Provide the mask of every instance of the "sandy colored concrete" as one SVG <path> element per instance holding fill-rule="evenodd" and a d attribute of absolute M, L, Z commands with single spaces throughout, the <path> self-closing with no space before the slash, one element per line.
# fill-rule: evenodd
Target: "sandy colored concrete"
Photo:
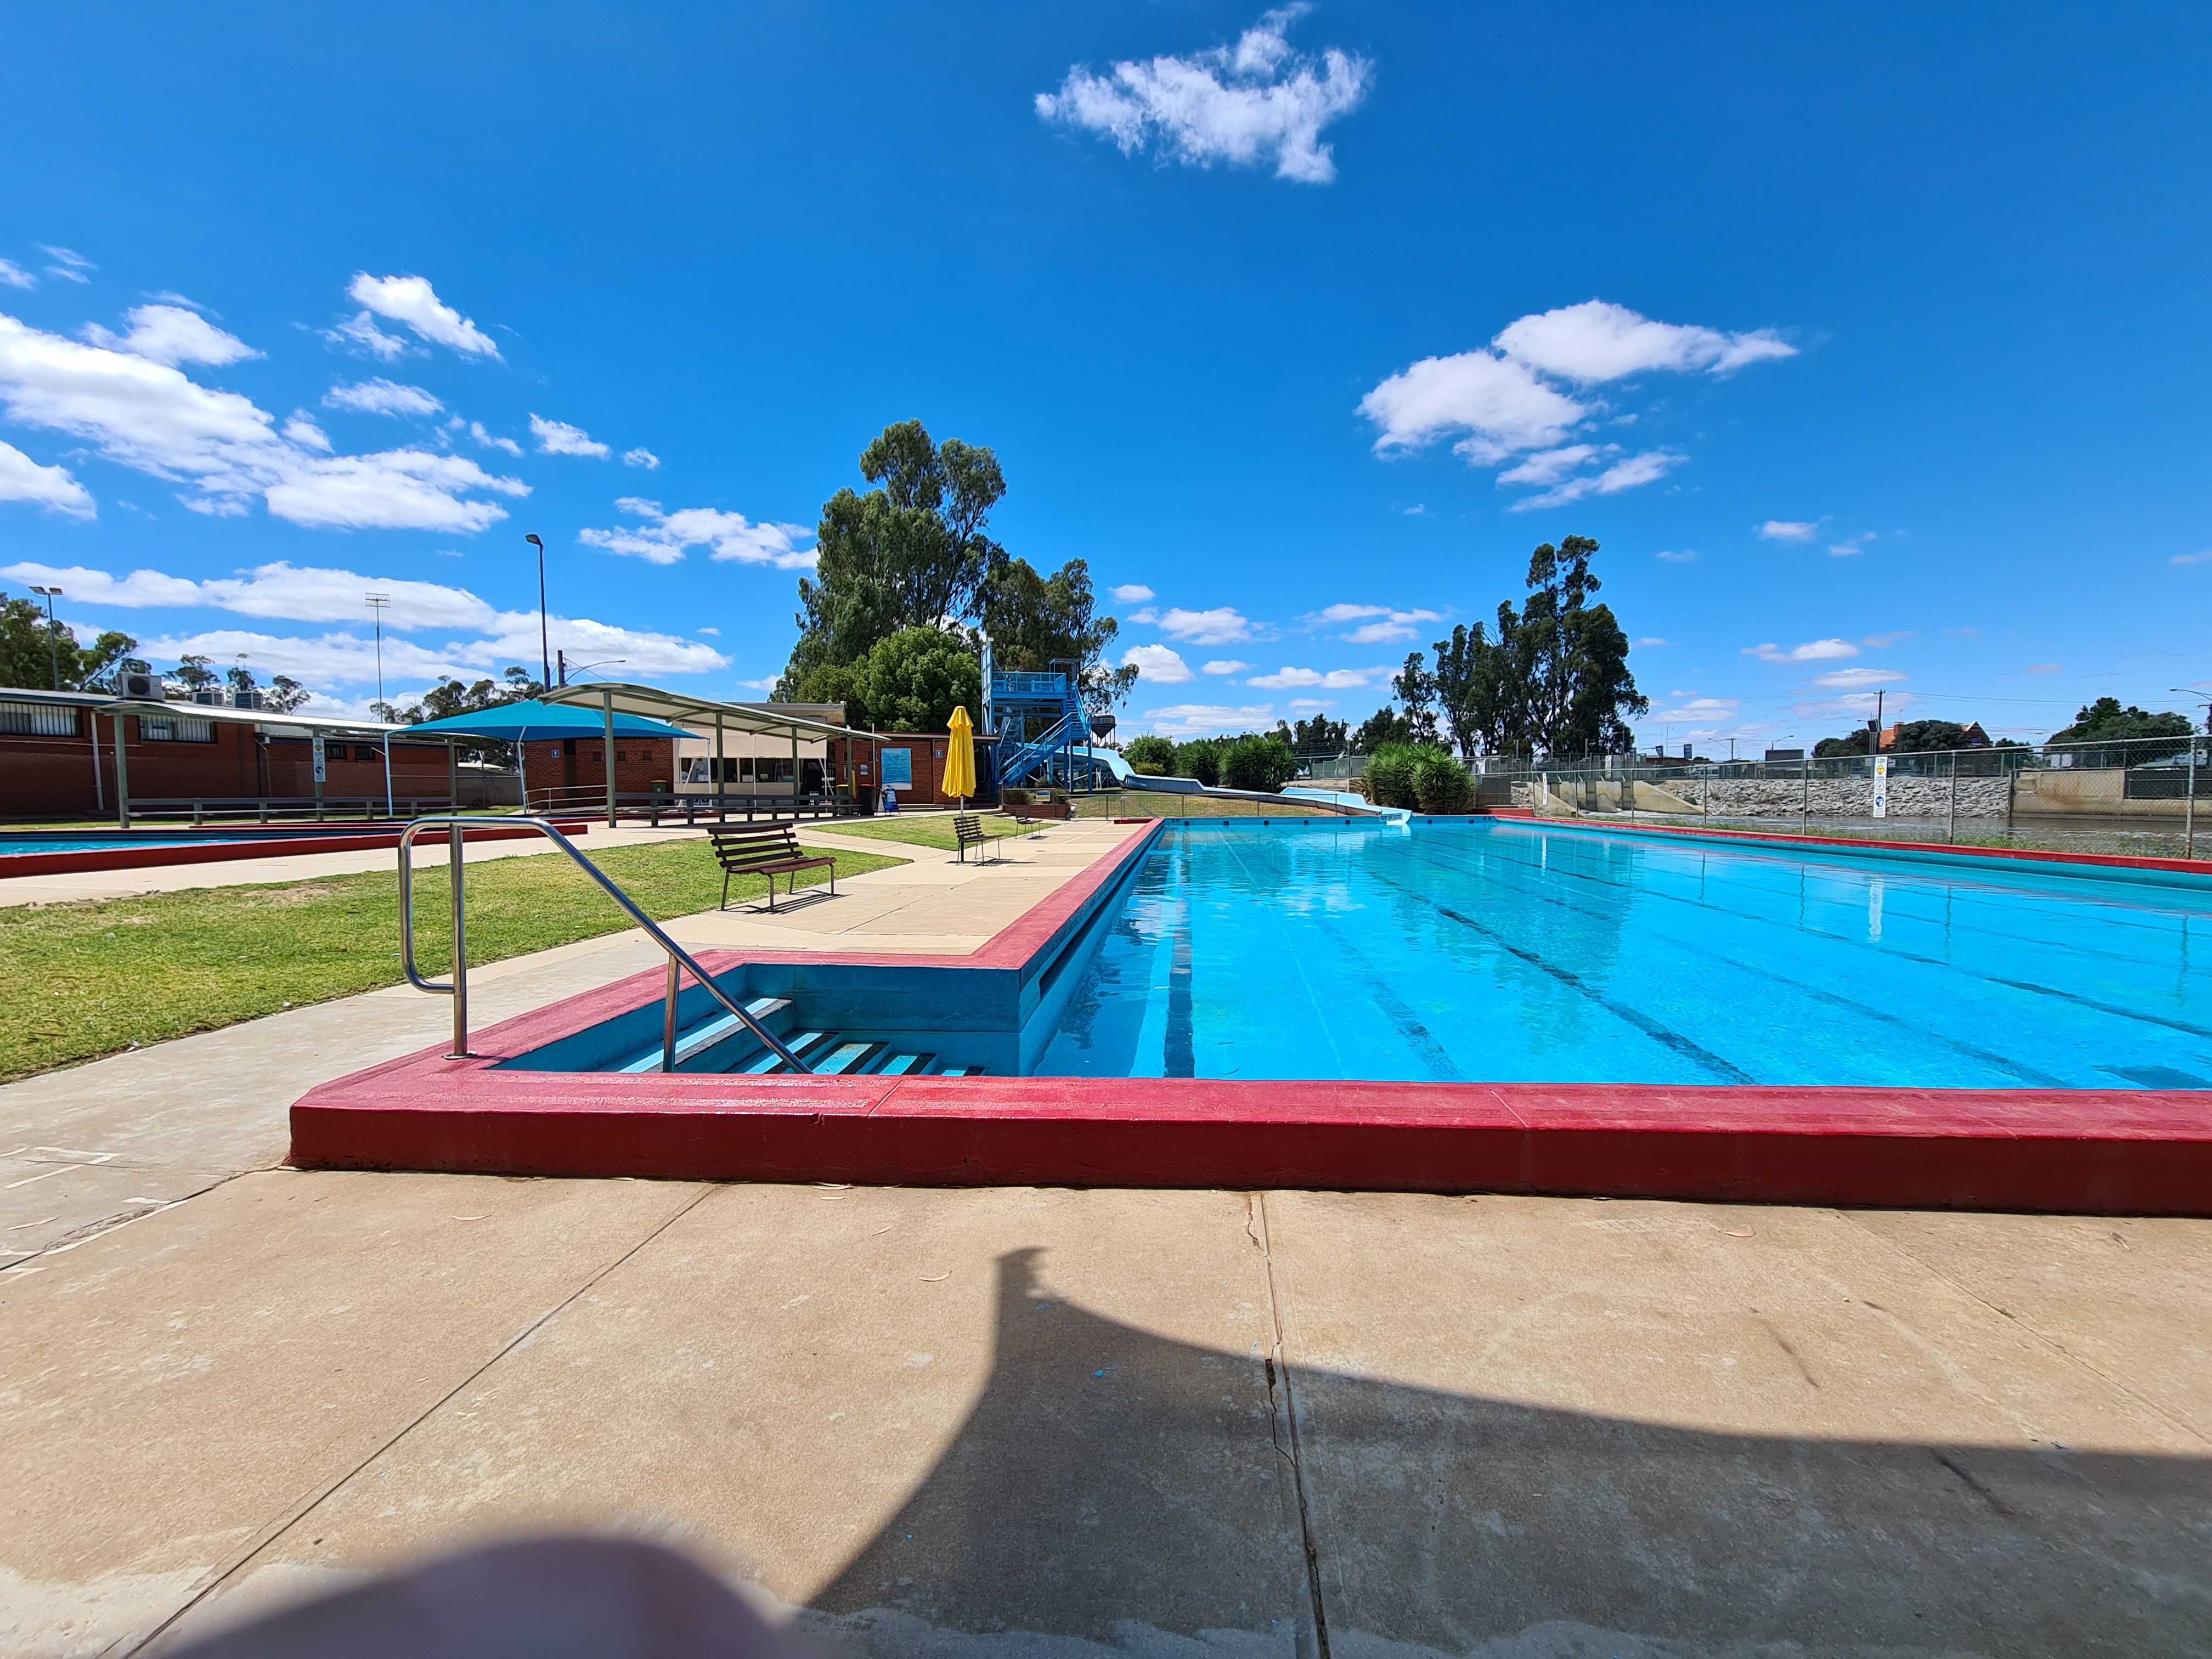
<path fill-rule="evenodd" d="M 2162 1222 L 2163 1249 L 2086 1255 L 2058 1328 L 1988 1303 L 1921 1260 L 2045 1254 L 2086 1224 L 2066 1218 L 1891 1215 L 1921 1254 L 1901 1251 L 1862 1216 L 1781 1208 L 1407 1195 L 719 1188 L 275 1171 L 251 1175 L 0 1285 L 0 1457 L 21 1497 L 0 1515 L 0 1649 L 25 1655 L 122 1653 L 173 1613 L 184 1615 L 149 1651 L 427 1552 L 543 1527 L 610 1531 L 674 1543 L 847 1652 L 870 1655 L 1320 1654 L 1374 1656 L 2125 1654 L 2203 1651 L 2212 1640 L 2212 1448 L 2182 1419 L 2207 1408 L 2203 1377 L 2171 1372 L 2172 1407 L 2146 1401 L 2125 1379 L 2172 1344 L 2212 1224 Z M 2101 1342 L 2117 1380 L 2068 1351 Z"/>

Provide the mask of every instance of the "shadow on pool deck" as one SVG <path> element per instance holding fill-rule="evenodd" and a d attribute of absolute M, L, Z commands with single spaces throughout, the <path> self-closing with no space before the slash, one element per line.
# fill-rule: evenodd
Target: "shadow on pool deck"
<path fill-rule="evenodd" d="M 802 1624 L 842 1649 L 867 1655 L 1080 1653 L 1087 1643 L 1125 1651 L 1192 1653 L 1185 1638 L 1240 1653 L 1370 1655 L 1401 1647 L 1498 1656 L 1857 1653 L 2119 1654 L 2204 1650 L 2212 1633 L 2212 1460 L 1705 1432 L 1279 1366 L 1273 1355 L 1216 1352 L 1163 1339 L 1065 1303 L 1038 1278 L 1036 1250 L 1000 1257 L 994 1361 L 987 1388 L 948 1451 L 896 1516 L 817 1596 Z"/>

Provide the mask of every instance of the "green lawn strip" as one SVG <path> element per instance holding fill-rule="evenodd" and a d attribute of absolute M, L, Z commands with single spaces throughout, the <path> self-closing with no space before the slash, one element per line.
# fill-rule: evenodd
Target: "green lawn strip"
<path fill-rule="evenodd" d="M 824 829 L 841 836 L 852 835 L 951 851 L 957 848 L 952 815 L 910 817 L 895 816 L 858 820 L 842 820 Z M 978 820 L 985 834 L 996 839 L 1035 833 L 1034 826 L 1025 829 L 1007 819 L 981 813 Z"/>
<path fill-rule="evenodd" d="M 124 899 L 0 908 L 0 1082 L 143 1045 L 400 981 L 396 874 L 380 872 L 280 884 L 199 890 Z M 477 965 L 623 930 L 630 921 L 569 860 L 550 854 L 471 864 L 467 869 L 470 963 Z M 655 921 L 714 909 L 720 901 L 721 872 L 702 840 L 612 848 L 592 860 Z M 441 975 L 451 962 L 447 875 L 442 866 L 416 871 L 417 963 L 427 975 Z M 836 860 L 841 878 L 905 862 L 898 858 L 807 848 Z M 765 879 L 744 876 L 731 882 L 731 903 L 760 899 Z M 800 872 L 802 887 L 827 881 L 827 871 Z"/>

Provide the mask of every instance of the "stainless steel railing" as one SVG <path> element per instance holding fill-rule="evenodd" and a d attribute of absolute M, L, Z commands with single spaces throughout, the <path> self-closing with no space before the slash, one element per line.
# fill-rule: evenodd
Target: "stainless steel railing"
<path fill-rule="evenodd" d="M 794 1072 L 807 1073 L 811 1069 L 727 993 L 550 822 L 537 817 L 447 816 L 416 819 L 401 835 L 398 848 L 403 970 L 410 983 L 424 992 L 453 998 L 453 1045 L 449 1058 L 468 1058 L 464 831 L 467 827 L 532 828 L 548 838 L 579 866 L 668 954 L 664 1014 L 662 1071 L 672 1073 L 675 1064 L 678 998 L 685 969 L 709 994 Z M 414 948 L 411 848 L 418 835 L 441 825 L 448 834 L 453 964 L 451 981 L 442 983 L 425 979 L 416 968 Z"/>

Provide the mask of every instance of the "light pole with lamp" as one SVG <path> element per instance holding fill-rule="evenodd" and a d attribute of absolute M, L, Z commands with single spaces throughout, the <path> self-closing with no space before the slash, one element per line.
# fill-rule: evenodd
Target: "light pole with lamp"
<path fill-rule="evenodd" d="M 541 645 L 541 687 L 550 687 L 552 684 L 552 668 L 547 620 L 544 543 L 536 532 L 525 535 L 524 540 L 536 548 L 538 555 L 540 595 Z"/>
<path fill-rule="evenodd" d="M 388 594 L 370 592 L 363 596 L 375 619 L 376 635 L 377 709 L 380 723 L 389 726 L 389 709 L 386 700 L 381 664 L 381 622 L 383 612 L 390 607 L 392 601 Z M 387 818 L 397 818 L 391 767 L 389 729 L 383 733 L 382 757 L 387 800 Z"/>
<path fill-rule="evenodd" d="M 48 612 L 50 656 L 54 691 L 61 691 L 58 664 L 58 630 L 55 617 L 53 600 L 63 595 L 63 590 L 58 586 L 43 586 L 33 585 L 30 591 L 45 598 Z"/>

